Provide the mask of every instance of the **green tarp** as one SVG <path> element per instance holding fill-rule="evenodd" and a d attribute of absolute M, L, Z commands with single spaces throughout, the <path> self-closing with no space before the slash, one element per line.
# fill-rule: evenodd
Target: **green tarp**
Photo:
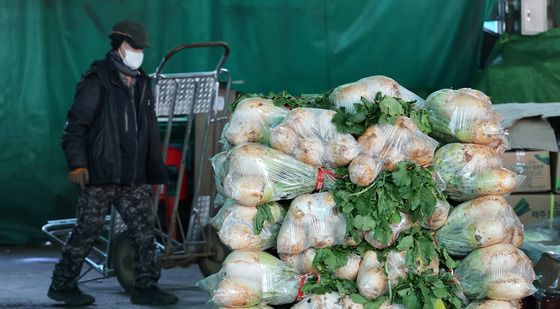
<path fill-rule="evenodd" d="M 484 92 L 490 96 L 493 103 L 555 102 L 560 102 L 560 93 L 558 89 L 560 85 L 560 29 L 553 29 L 536 36 L 503 35 L 496 44 L 489 58 L 487 66 L 476 80 L 474 87 Z"/>
<path fill-rule="evenodd" d="M 3 71 L 0 77 L 0 200 L 0 244 L 24 243 L 42 237 L 39 228 L 46 220 L 73 216 L 76 190 L 67 183 L 65 165 L 59 141 L 67 110 L 71 103 L 76 82 L 92 60 L 102 57 L 109 47 L 108 35 L 113 24 L 120 19 L 133 19 L 145 24 L 154 47 L 146 51 L 144 69 L 152 72 L 166 52 L 180 43 L 223 39 L 231 45 L 232 54 L 226 65 L 235 80 L 234 88 L 243 92 L 262 92 L 286 90 L 294 94 L 323 92 L 337 85 L 371 75 L 381 74 L 390 76 L 411 89 L 426 91 L 444 87 L 460 87 L 465 85 L 477 67 L 485 8 L 484 0 L 434 0 L 428 1 L 406 0 L 355 0 L 351 1 L 301 0 L 201 0 L 197 1 L 161 0 L 1 0 L 0 5 L 0 66 Z M 169 67 L 176 71 L 206 70 L 214 67 L 216 53 L 195 52 L 176 57 Z"/>

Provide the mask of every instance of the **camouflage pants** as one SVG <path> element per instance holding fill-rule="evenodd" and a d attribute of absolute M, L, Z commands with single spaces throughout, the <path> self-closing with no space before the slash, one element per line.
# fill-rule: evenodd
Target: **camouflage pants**
<path fill-rule="evenodd" d="M 66 288 L 71 288 L 77 285 L 77 281 L 85 258 L 91 250 L 94 243 L 101 233 L 105 222 L 105 216 L 109 213 L 109 209 L 113 205 L 121 216 L 132 238 L 135 251 L 135 265 L 134 274 L 136 287 L 143 288 L 155 286 L 160 276 L 160 268 L 155 258 L 155 219 L 149 185 L 133 186 L 107 185 L 103 186 L 90 186 L 80 191 L 78 200 L 77 213 L 77 221 L 70 236 L 62 250 L 62 257 L 56 265 L 53 274 L 53 287 L 57 289 Z"/>

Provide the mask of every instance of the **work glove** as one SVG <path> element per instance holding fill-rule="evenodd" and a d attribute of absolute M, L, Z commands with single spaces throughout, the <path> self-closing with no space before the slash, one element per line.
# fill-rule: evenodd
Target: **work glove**
<path fill-rule="evenodd" d="M 89 175 L 88 170 L 87 168 L 79 167 L 81 168 L 76 168 L 69 172 L 69 178 L 70 182 L 71 182 L 78 185 L 84 190 L 85 186 L 89 181 Z"/>

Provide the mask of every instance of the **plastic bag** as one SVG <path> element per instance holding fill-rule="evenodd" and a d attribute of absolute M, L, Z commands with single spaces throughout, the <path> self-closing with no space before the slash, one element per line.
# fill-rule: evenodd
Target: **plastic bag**
<path fill-rule="evenodd" d="M 501 195 L 510 193 L 526 178 L 502 167 L 501 151 L 497 151 L 488 146 L 473 144 L 452 143 L 444 146 L 437 150 L 434 157 L 434 166 L 436 174 L 436 179 L 441 181 L 445 191 L 452 200 L 463 201 L 470 200 L 483 195 Z"/>
<path fill-rule="evenodd" d="M 250 143 L 238 146 L 226 152 L 219 153 L 212 158 L 212 165 L 214 170 L 217 189 L 224 195 L 235 200 L 243 205 L 252 206 L 285 199 L 292 199 L 299 195 L 317 190 L 331 188 L 334 184 L 334 174 L 327 170 L 308 165 L 288 155 L 276 150 L 262 145 Z"/>
<path fill-rule="evenodd" d="M 448 89 L 442 89 L 430 94 L 426 100 L 424 108 L 429 112 L 430 121 L 432 128 L 432 136 L 445 143 L 458 142 L 471 143 L 489 145 L 496 148 L 501 148 L 505 150 L 507 147 L 507 136 L 505 130 L 502 128 L 500 116 L 494 111 L 490 98 L 483 93 L 477 90 L 466 88 L 456 90 Z"/>
<path fill-rule="evenodd" d="M 385 265 L 386 265 L 386 270 L 388 275 L 388 279 L 392 286 L 396 285 L 399 280 L 406 278 L 407 274 L 409 271 L 408 267 L 406 264 L 406 251 L 402 251 L 391 250 L 387 254 Z"/>
<path fill-rule="evenodd" d="M 345 244 L 353 244 L 353 239 L 346 239 L 346 219 L 344 215 L 338 212 L 332 193 L 328 192 L 301 195 L 294 199 L 291 204 L 280 230 L 277 241 L 277 251 L 281 254 L 293 255 L 298 254 L 309 248 L 323 248 Z"/>
<path fill-rule="evenodd" d="M 388 279 L 392 286 L 395 286 L 399 280 L 406 278 L 408 272 L 412 271 L 416 273 L 422 273 L 430 268 L 433 274 L 439 274 L 439 259 L 435 258 L 429 264 L 425 265 L 419 260 L 416 261 L 416 268 L 410 269 L 406 264 L 406 259 L 407 251 L 402 251 L 392 250 L 387 253 L 387 255 L 385 264 L 386 272 L 388 275 Z"/>
<path fill-rule="evenodd" d="M 345 265 L 336 269 L 335 271 L 335 275 L 338 279 L 356 281 L 358 273 L 362 258 L 356 254 L 351 254 L 347 256 L 347 261 Z"/>
<path fill-rule="evenodd" d="M 395 170 L 398 163 L 404 161 L 414 162 L 422 166 L 427 166 L 431 164 L 438 142 L 421 132 L 410 118 L 403 116 L 398 116 L 394 125 L 388 124 L 377 124 L 370 127 L 357 139 L 361 146 L 362 150 L 360 155 L 352 161 L 348 168 L 350 176 L 350 180 L 354 183 L 361 186 L 367 186 L 372 183 L 381 170 Z"/>
<path fill-rule="evenodd" d="M 372 246 L 377 249 L 382 249 L 387 248 L 393 245 L 400 234 L 400 232 L 410 229 L 413 225 L 410 215 L 400 212 L 401 221 L 397 223 L 389 225 L 391 229 L 392 233 L 391 237 L 386 244 L 376 239 L 373 231 L 369 231 L 364 233 L 364 239 Z"/>
<path fill-rule="evenodd" d="M 280 123 L 288 113 L 288 109 L 274 105 L 272 100 L 259 97 L 245 98 L 237 104 L 236 108 L 232 114 L 229 121 L 225 126 L 222 133 L 223 138 L 233 146 L 237 146 L 249 142 L 253 142 L 268 145 L 270 137 L 270 129 Z"/>
<path fill-rule="evenodd" d="M 521 309 L 521 306 L 519 302 L 515 301 L 510 301 L 490 300 L 486 300 L 482 301 L 479 301 L 470 303 L 465 309 Z"/>
<path fill-rule="evenodd" d="M 313 274 L 317 275 L 318 271 L 313 266 L 313 261 L 316 255 L 316 250 L 313 248 L 308 248 L 302 253 L 294 255 L 280 255 L 281 260 L 285 261 L 289 266 L 297 270 L 301 274 Z M 358 271 L 361 260 L 360 256 L 356 254 L 351 254 L 347 256 L 347 261 L 345 265 L 336 269 L 335 272 L 335 276 L 339 279 L 345 279 L 355 281 L 357 276 Z"/>
<path fill-rule="evenodd" d="M 387 291 L 388 279 L 384 271 L 375 251 L 370 250 L 364 253 L 358 272 L 357 280 L 356 281 L 360 295 L 368 299 L 374 299 L 382 295 Z"/>
<path fill-rule="evenodd" d="M 517 300 L 533 294 L 536 290 L 532 283 L 536 278 L 531 261 L 520 249 L 508 244 L 496 244 L 491 246 L 474 250 L 464 259 L 459 264 L 455 270 L 455 274 L 466 297 L 475 300 L 480 300 L 486 298 L 498 300 Z"/>
<path fill-rule="evenodd" d="M 507 243 L 511 244 L 516 233 L 516 223 L 517 217 L 513 209 L 508 203 L 504 197 L 500 195 L 490 195 L 477 198 L 473 200 L 465 202 L 455 207 L 449 216 L 446 225 L 436 232 L 437 243 L 446 248 L 449 254 L 460 257 L 465 256 L 476 248 L 486 247 L 498 243 Z"/>
<path fill-rule="evenodd" d="M 426 229 L 435 230 L 439 229 L 447 222 L 449 213 L 451 206 L 446 200 L 437 200 L 436 206 L 434 211 L 431 216 L 428 217 L 425 222 L 420 225 Z"/>
<path fill-rule="evenodd" d="M 383 95 L 400 98 L 406 101 L 415 101 L 423 106 L 424 100 L 412 92 L 398 84 L 395 80 L 385 76 L 379 75 L 369 77 L 363 78 L 355 82 L 342 85 L 335 88 L 329 97 L 330 102 L 334 104 L 337 107 L 344 107 L 347 112 L 351 113 L 355 112 L 354 104 L 362 104 L 361 98 L 363 97 L 370 101 L 374 101 L 376 94 L 380 91 Z"/>
<path fill-rule="evenodd" d="M 270 130 L 270 142 L 273 148 L 293 156 L 303 162 L 315 166 L 339 167 L 348 165 L 360 152 L 360 146 L 351 134 L 343 134 L 338 132 L 332 121 L 335 111 L 322 109 L 310 108 L 297 108 L 290 111 L 282 123 Z"/>
<path fill-rule="evenodd" d="M 283 254 L 279 254 L 280 259 L 287 263 L 291 267 L 297 270 L 301 275 L 308 274 L 318 274 L 318 272 L 313 266 L 313 261 L 316 255 L 316 250 L 313 248 L 309 248 L 298 254 L 291 255 Z"/>
<path fill-rule="evenodd" d="M 227 199 L 223 206 L 216 215 L 209 221 L 218 232 L 218 236 L 223 243 L 234 250 L 241 249 L 254 249 L 265 250 L 276 246 L 276 238 L 286 212 L 278 203 L 274 202 L 259 206 L 260 207 L 269 207 L 274 218 L 273 222 L 265 221 L 259 234 L 255 233 L 255 219 L 259 208 L 245 206 L 237 204 L 231 199 Z"/>
<path fill-rule="evenodd" d="M 218 306 L 235 307 L 245 307 L 263 304 L 280 305 L 294 302 L 299 292 L 301 277 L 296 270 L 290 267 L 284 262 L 265 252 L 249 250 L 237 250 L 229 254 L 224 261 L 220 271 L 198 282 L 196 286 L 210 293 L 210 302 Z"/>
<path fill-rule="evenodd" d="M 345 295 L 341 295 L 335 292 L 331 292 L 320 295 L 315 295 L 315 294 L 306 296 L 300 301 L 292 306 L 291 309 L 356 309 L 364 309 L 363 305 L 355 303 L 349 297 Z"/>
<path fill-rule="evenodd" d="M 521 248 L 531 259 L 532 261 L 536 263 L 540 260 L 543 253 L 548 253 L 554 256 L 560 256 L 560 219 L 555 219 L 553 220 L 544 220 L 536 222 L 526 227 L 523 241 Z"/>

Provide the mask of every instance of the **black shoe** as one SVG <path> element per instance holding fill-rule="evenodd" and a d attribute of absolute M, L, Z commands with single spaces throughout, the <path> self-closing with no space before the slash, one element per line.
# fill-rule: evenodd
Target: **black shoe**
<path fill-rule="evenodd" d="M 56 289 L 51 285 L 49 288 L 47 295 L 50 298 L 57 301 L 63 301 L 66 305 L 73 306 L 84 306 L 92 304 L 96 300 L 92 296 L 84 293 L 77 287 L 72 288 L 60 289 Z"/>
<path fill-rule="evenodd" d="M 153 287 L 151 288 L 133 288 L 130 299 L 133 304 L 152 305 L 168 305 L 176 303 L 178 299 L 175 295 L 162 291 L 157 287 Z"/>

